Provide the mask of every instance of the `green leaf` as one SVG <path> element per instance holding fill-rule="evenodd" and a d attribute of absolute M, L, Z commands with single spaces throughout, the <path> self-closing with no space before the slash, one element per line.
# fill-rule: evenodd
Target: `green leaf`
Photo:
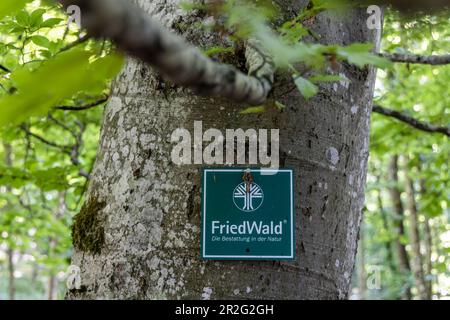
<path fill-rule="evenodd" d="M 37 187 L 44 191 L 57 190 L 63 190 L 68 187 L 67 179 L 66 177 L 67 173 L 65 169 L 60 167 L 55 167 L 49 169 L 32 172 L 32 178 Z"/>
<path fill-rule="evenodd" d="M 293 76 L 295 84 L 302 95 L 307 99 L 308 99 L 316 95 L 318 91 L 318 87 L 307 79 L 297 75 L 298 76 L 295 75 Z"/>
<path fill-rule="evenodd" d="M 23 10 L 16 15 L 16 20 L 18 24 L 24 27 L 28 27 L 29 26 L 30 16 L 27 11 Z"/>
<path fill-rule="evenodd" d="M 51 43 L 46 37 L 39 35 L 35 35 L 30 38 L 33 43 L 39 46 L 46 48 L 50 48 L 51 44 Z"/>
<path fill-rule="evenodd" d="M 279 101 L 275 101 L 275 103 L 274 104 L 276 109 L 280 111 L 284 109 L 285 109 L 286 106 L 280 102 Z"/>
<path fill-rule="evenodd" d="M 330 82 L 345 81 L 349 81 L 348 79 L 338 75 L 317 75 L 309 78 L 310 81 L 313 82 Z"/>
<path fill-rule="evenodd" d="M 265 106 L 257 106 L 253 107 L 249 107 L 239 112 L 241 114 L 249 114 L 260 113 L 265 111 Z"/>
<path fill-rule="evenodd" d="M 181 1 L 179 4 L 180 8 L 185 11 L 200 10 L 204 10 L 208 9 L 206 5 L 198 3 L 196 3 L 188 1 Z"/>
<path fill-rule="evenodd" d="M 49 59 L 51 58 L 52 54 L 49 50 L 40 50 L 40 53 L 44 58 Z"/>
<path fill-rule="evenodd" d="M 1 0 L 0 3 L 0 19 L 8 15 L 10 15 L 19 10 L 23 8 L 27 2 L 31 1 L 29 0 Z"/>
<path fill-rule="evenodd" d="M 282 34 L 283 38 L 286 42 L 291 44 L 295 44 L 302 38 L 307 35 L 308 35 L 308 29 L 304 27 L 301 23 L 297 22 L 289 21 L 284 23 L 280 29 L 280 31 Z"/>
<path fill-rule="evenodd" d="M 59 24 L 63 20 L 59 18 L 50 18 L 44 21 L 40 24 L 40 28 L 51 28 Z"/>
<path fill-rule="evenodd" d="M 123 60 L 121 56 L 114 54 L 91 61 L 92 53 L 75 48 L 66 52 L 60 54 L 43 64 L 36 71 L 31 72 L 26 68 L 20 68 L 15 70 L 11 77 L 17 89 L 15 94 L 3 97 L 0 101 L 0 112 L 2 116 L 0 119 L 0 126 L 10 123 L 17 123 L 24 120 L 31 115 L 42 113 L 46 111 L 60 102 L 82 92 L 91 92 L 105 86 L 106 81 L 118 73 L 122 65 Z"/>
<path fill-rule="evenodd" d="M 67 169 L 59 167 L 55 167 L 42 170 L 30 171 L 26 171 L 22 169 L 11 167 L 0 167 L 2 174 L 0 174 L 0 185 L 10 186 L 14 188 L 21 188 L 29 183 L 33 183 L 43 191 L 59 190 L 63 190 L 68 187 L 67 176 Z"/>
<path fill-rule="evenodd" d="M 341 0 L 314 0 L 312 1 L 313 5 L 313 8 L 320 8 L 321 10 L 326 9 L 339 9 L 344 8 L 349 5 L 347 1 Z"/>
<path fill-rule="evenodd" d="M 13 24 L 12 22 L 12 27 L 9 31 L 9 33 L 18 33 L 20 34 L 24 32 L 27 28 L 19 25 L 20 24 L 18 24 L 14 22 Z"/>
<path fill-rule="evenodd" d="M 206 56 L 210 56 L 221 53 L 234 53 L 234 48 L 230 47 L 227 47 L 215 46 L 205 50 L 204 53 Z"/>
<path fill-rule="evenodd" d="M 10 186 L 14 188 L 20 188 L 26 185 L 27 181 L 29 178 L 27 173 L 20 169 L 11 167 L 0 167 L 0 185 L 5 186 Z"/>
<path fill-rule="evenodd" d="M 370 64 L 382 68 L 386 68 L 390 66 L 391 62 L 386 59 L 371 53 L 370 51 L 373 47 L 373 44 L 361 43 L 357 43 L 344 47 L 336 47 L 336 53 L 339 58 L 347 60 L 348 62 L 357 66 L 361 68 L 365 66 Z"/>
<path fill-rule="evenodd" d="M 84 75 L 84 81 L 82 88 L 78 91 L 83 91 L 92 95 L 95 95 L 106 87 L 108 81 L 109 81 L 121 71 L 124 60 L 122 55 L 114 53 L 98 59 L 90 63 Z"/>
<path fill-rule="evenodd" d="M 33 11 L 30 16 L 30 25 L 31 27 L 35 27 L 39 26 L 43 19 L 43 15 L 46 11 L 47 10 L 41 8 Z"/>

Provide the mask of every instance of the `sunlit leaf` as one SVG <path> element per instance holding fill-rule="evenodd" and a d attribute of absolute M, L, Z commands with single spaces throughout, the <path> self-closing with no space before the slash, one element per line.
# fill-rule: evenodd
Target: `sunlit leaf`
<path fill-rule="evenodd" d="M 309 78 L 310 81 L 313 82 L 330 82 L 345 81 L 349 81 L 348 79 L 338 75 L 317 75 Z"/>
<path fill-rule="evenodd" d="M 265 111 L 265 106 L 256 106 L 252 107 L 249 107 L 239 112 L 241 114 L 249 114 L 260 113 Z"/>
<path fill-rule="evenodd" d="M 33 43 L 37 45 L 42 47 L 49 48 L 51 45 L 50 41 L 45 37 L 43 37 L 45 36 L 35 35 L 30 38 Z"/>
<path fill-rule="evenodd" d="M 359 67 L 363 67 L 370 64 L 374 65 L 381 68 L 386 68 L 391 65 L 390 61 L 384 58 L 377 56 L 369 51 L 373 48 L 373 44 L 356 43 L 350 45 L 346 47 L 337 47 L 336 52 L 339 57 L 346 60 L 350 63 L 355 65 Z"/>
<path fill-rule="evenodd" d="M 1 19 L 5 16 L 10 15 L 24 7 L 26 3 L 30 2 L 32 0 L 1 0 L 0 3 L 0 19 Z"/>
<path fill-rule="evenodd" d="M 90 92 L 104 85 L 106 80 L 111 78 L 120 70 L 122 63 L 122 57 L 115 55 L 110 55 L 90 62 L 91 53 L 80 49 L 74 49 L 63 53 L 48 61 L 35 71 L 30 73 L 27 68 L 22 68 L 14 72 L 11 77 L 17 88 L 17 92 L 13 95 L 9 95 L 0 100 L 0 111 L 2 114 L 0 121 L 0 126 L 10 123 L 17 123 L 24 120 L 30 115 L 37 114 L 44 112 L 59 102 L 83 91 Z"/>
<path fill-rule="evenodd" d="M 63 20 L 59 18 L 50 18 L 40 23 L 40 28 L 51 28 L 59 24 Z"/>
<path fill-rule="evenodd" d="M 294 80 L 295 84 L 302 95 L 307 99 L 308 99 L 316 95 L 319 89 L 317 86 L 310 81 L 300 76 L 294 76 Z"/>

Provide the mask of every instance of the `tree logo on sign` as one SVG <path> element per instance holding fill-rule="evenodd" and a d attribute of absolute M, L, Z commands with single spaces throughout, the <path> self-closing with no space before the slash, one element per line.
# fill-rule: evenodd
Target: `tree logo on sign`
<path fill-rule="evenodd" d="M 242 211 L 247 212 L 251 212 L 257 210 L 261 205 L 263 201 L 264 195 L 261 187 L 255 183 L 248 184 L 242 181 L 234 190 L 233 195 L 233 200 L 236 207 Z"/>

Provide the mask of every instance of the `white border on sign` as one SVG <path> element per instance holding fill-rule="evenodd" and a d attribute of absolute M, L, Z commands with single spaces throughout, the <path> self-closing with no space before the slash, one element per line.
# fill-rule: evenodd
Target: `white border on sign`
<path fill-rule="evenodd" d="M 284 169 L 251 169 L 250 171 L 252 172 L 273 171 L 277 173 L 280 172 L 288 172 L 290 177 L 290 186 L 291 194 L 290 192 L 291 212 L 291 254 L 288 256 L 273 256 L 257 255 L 259 256 L 251 255 L 206 255 L 206 194 L 207 172 L 243 172 L 248 169 L 205 169 L 204 174 L 203 189 L 204 187 L 203 202 L 203 258 L 253 258 L 286 259 L 292 259 L 294 256 L 294 238 L 293 221 L 294 223 L 293 214 L 293 179 L 292 175 L 293 171 Z"/>

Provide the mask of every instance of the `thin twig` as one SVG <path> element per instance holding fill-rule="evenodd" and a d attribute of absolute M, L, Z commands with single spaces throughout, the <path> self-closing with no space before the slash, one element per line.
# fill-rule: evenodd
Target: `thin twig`
<path fill-rule="evenodd" d="M 89 40 L 90 36 L 89 35 L 85 35 L 79 38 L 75 41 L 69 44 L 61 49 L 60 49 L 58 53 L 60 53 L 69 50 L 74 47 L 85 42 Z"/>
<path fill-rule="evenodd" d="M 382 107 L 378 105 L 373 106 L 373 112 L 374 112 L 390 117 L 392 117 L 409 125 L 419 130 L 427 132 L 436 133 L 440 133 L 450 137 L 450 127 L 440 127 L 426 122 L 420 121 L 416 119 L 401 112 L 394 110 Z"/>
<path fill-rule="evenodd" d="M 394 62 L 401 63 L 423 64 L 434 65 L 443 65 L 450 64 L 450 54 L 444 55 L 433 55 L 429 56 L 417 55 L 408 54 L 388 53 L 380 53 L 379 56 L 383 57 L 390 60 Z"/>
<path fill-rule="evenodd" d="M 43 137 L 32 132 L 24 125 L 21 125 L 20 127 L 24 132 L 30 136 L 35 138 L 45 144 L 52 147 L 57 148 L 64 151 L 65 150 L 70 150 L 71 146 L 65 145 L 60 145 L 54 142 L 48 140 Z"/>
<path fill-rule="evenodd" d="M 5 66 L 0 64 L 0 69 L 8 73 L 12 72 L 11 71 L 11 70 L 6 67 Z"/>
<path fill-rule="evenodd" d="M 57 106 L 53 108 L 59 110 L 72 111 L 80 111 L 89 109 L 97 106 L 104 103 L 108 100 L 108 97 L 106 97 L 92 103 L 87 104 L 82 106 Z"/>

